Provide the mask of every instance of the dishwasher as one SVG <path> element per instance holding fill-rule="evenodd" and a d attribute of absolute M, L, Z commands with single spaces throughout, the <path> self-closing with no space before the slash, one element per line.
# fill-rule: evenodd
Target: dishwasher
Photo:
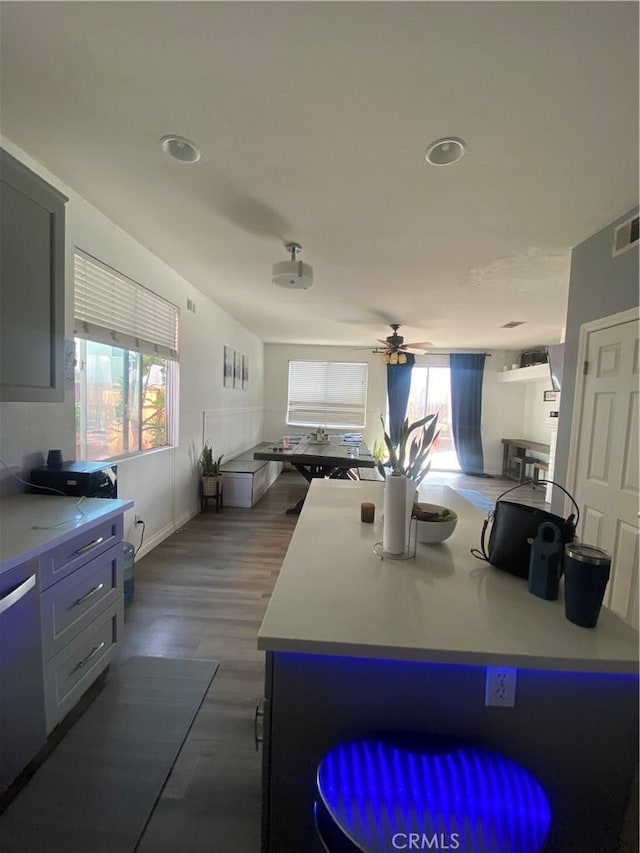
<path fill-rule="evenodd" d="M 43 666 L 41 634 L 40 598 L 37 569 L 39 560 L 34 559 L 0 573 L 0 793 L 6 790 L 25 767 L 36 755 L 47 740 L 45 716 Z"/>

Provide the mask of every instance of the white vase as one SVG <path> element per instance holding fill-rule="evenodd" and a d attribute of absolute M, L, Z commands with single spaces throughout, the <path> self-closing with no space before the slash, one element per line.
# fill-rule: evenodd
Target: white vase
<path fill-rule="evenodd" d="M 390 554 L 400 555 L 405 553 L 407 545 L 407 500 L 408 490 L 406 477 L 396 474 L 392 474 L 386 478 L 384 489 L 383 512 L 383 550 Z"/>

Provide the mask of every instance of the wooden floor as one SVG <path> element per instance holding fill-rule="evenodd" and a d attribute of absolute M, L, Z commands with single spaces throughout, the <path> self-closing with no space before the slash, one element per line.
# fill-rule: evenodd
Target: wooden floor
<path fill-rule="evenodd" d="M 212 509 L 194 519 L 136 564 L 135 599 L 127 608 L 125 638 L 120 659 L 135 654 L 217 659 L 220 667 L 138 848 L 141 853 L 174 853 L 177 849 L 194 853 L 258 853 L 260 846 L 260 755 L 254 746 L 254 712 L 263 691 L 264 654 L 256 649 L 257 634 L 297 519 L 284 511 L 306 492 L 307 485 L 299 473 L 284 473 L 252 510 L 227 508 L 217 515 Z M 432 472 L 427 480 L 479 491 L 493 500 L 513 482 Z M 516 499 L 544 506 L 544 489 L 519 489 Z"/>
<path fill-rule="evenodd" d="M 257 634 L 298 517 L 286 515 L 286 509 L 306 493 L 307 484 L 298 473 L 282 475 L 252 510 L 228 508 L 216 514 L 213 508 L 200 514 L 135 565 L 135 597 L 126 610 L 124 643 L 119 657 L 134 654 L 216 659 L 220 666 L 141 841 L 138 853 L 172 853 L 181 850 L 197 853 L 258 853 L 260 848 L 261 756 L 254 744 L 254 717 L 256 705 L 263 695 L 264 653 L 256 650 Z"/>

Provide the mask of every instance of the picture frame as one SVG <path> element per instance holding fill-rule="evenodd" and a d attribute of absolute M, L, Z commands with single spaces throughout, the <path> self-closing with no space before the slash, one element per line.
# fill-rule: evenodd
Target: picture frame
<path fill-rule="evenodd" d="M 236 389 L 241 389 L 242 385 L 242 356 L 240 352 L 234 350 L 234 359 L 233 382 L 233 387 Z"/>
<path fill-rule="evenodd" d="M 223 360 L 223 387 L 233 387 L 234 377 L 234 359 L 233 350 L 229 347 L 225 345 L 224 347 Z"/>
<path fill-rule="evenodd" d="M 248 356 L 242 354 L 242 370 L 241 374 L 242 378 L 242 382 L 241 386 L 244 391 L 248 388 L 249 376 L 249 363 Z"/>
<path fill-rule="evenodd" d="M 553 390 L 544 391 L 544 402 L 555 402 L 557 399 L 557 392 Z"/>

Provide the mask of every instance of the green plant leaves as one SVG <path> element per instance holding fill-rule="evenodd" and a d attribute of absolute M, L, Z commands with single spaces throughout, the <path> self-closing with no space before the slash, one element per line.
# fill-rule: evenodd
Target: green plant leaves
<path fill-rule="evenodd" d="M 389 454 L 388 464 L 393 472 L 404 475 L 414 480 L 418 486 L 430 468 L 430 457 L 434 443 L 438 436 L 437 425 L 438 413 L 428 415 L 410 424 L 407 417 L 400 426 L 397 446 L 393 445 L 389 435 L 384 430 L 384 438 Z M 378 469 L 385 478 L 387 473 L 384 466 L 378 463 Z M 411 440 L 413 435 L 420 430 L 415 440 Z M 384 422 L 381 416 L 381 421 L 384 429 Z"/>
<path fill-rule="evenodd" d="M 213 453 L 213 448 L 207 439 L 204 444 L 199 457 L 199 466 L 201 476 L 218 476 L 220 472 L 221 461 L 224 455 L 223 453 L 215 460 Z"/>

